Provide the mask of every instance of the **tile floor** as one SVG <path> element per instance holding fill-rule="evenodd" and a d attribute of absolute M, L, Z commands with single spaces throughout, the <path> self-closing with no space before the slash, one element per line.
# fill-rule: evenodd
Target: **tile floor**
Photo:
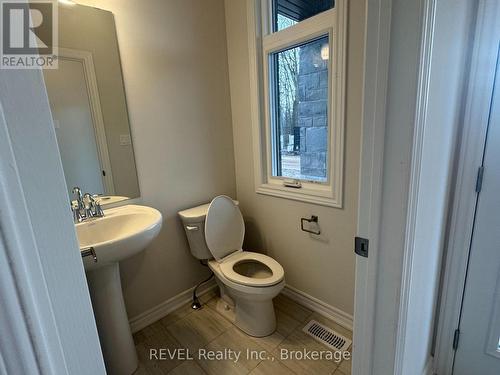
<path fill-rule="evenodd" d="M 337 363 L 331 360 L 306 360 L 279 358 L 281 349 L 299 351 L 310 350 L 327 352 L 328 348 L 302 332 L 302 328 L 311 318 L 327 325 L 346 337 L 352 338 L 352 333 L 348 330 L 280 294 L 274 301 L 277 318 L 277 331 L 270 336 L 263 338 L 254 338 L 243 333 L 216 311 L 217 296 L 212 292 L 199 298 L 205 303 L 204 309 L 194 311 L 187 305 L 177 310 L 155 323 L 138 332 L 134 336 L 140 362 L 136 375 L 164 374 L 187 375 L 238 375 L 242 374 L 261 375 L 310 374 L 319 375 L 325 374 L 350 375 L 351 360 L 347 360 Z M 228 352 L 229 348 L 235 353 L 242 352 L 237 362 L 234 357 L 222 360 L 210 360 L 200 357 L 199 353 L 213 351 Z M 150 349 L 163 349 L 166 356 L 170 353 L 178 354 L 175 359 L 149 360 Z M 186 348 L 194 360 L 186 360 L 181 357 L 186 354 Z M 259 354 L 247 355 L 247 349 Z M 176 353 L 173 349 L 182 349 Z"/>

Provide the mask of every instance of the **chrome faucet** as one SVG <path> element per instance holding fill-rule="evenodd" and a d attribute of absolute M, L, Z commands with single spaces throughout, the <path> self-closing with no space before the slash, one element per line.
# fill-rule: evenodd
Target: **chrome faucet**
<path fill-rule="evenodd" d="M 81 189 L 78 187 L 74 187 L 72 190 L 75 199 L 71 202 L 71 207 L 73 214 L 74 221 L 75 223 L 79 223 L 83 221 L 85 217 L 84 214 L 85 206 L 83 200 Z"/>
<path fill-rule="evenodd" d="M 85 193 L 82 197 L 82 190 L 78 187 L 74 187 L 72 191 L 75 199 L 71 203 L 71 207 L 73 214 L 74 223 L 76 224 L 92 218 L 99 217 L 103 217 L 104 213 L 99 201 L 97 198 L 97 195 L 92 195 L 89 193 Z"/>
<path fill-rule="evenodd" d="M 101 206 L 97 195 L 91 195 L 90 193 L 86 193 L 83 198 L 85 207 L 85 216 L 88 218 L 99 217 L 103 217 L 104 213 Z"/>

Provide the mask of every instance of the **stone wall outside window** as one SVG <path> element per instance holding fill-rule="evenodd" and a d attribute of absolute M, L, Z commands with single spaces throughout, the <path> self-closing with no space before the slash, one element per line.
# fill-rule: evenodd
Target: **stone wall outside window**
<path fill-rule="evenodd" d="M 301 157 L 300 166 L 301 175 L 306 177 L 309 176 L 314 180 L 326 180 L 327 176 L 328 120 L 328 60 L 321 59 L 321 44 L 314 43 L 302 47 L 300 52 L 299 63 L 300 68 L 298 78 L 298 121 L 295 126 L 299 128 L 300 136 L 300 153 Z"/>

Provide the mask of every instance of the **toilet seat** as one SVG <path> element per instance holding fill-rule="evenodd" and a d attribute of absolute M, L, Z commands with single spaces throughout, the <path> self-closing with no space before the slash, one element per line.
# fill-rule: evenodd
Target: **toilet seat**
<path fill-rule="evenodd" d="M 205 222 L 205 238 L 208 248 L 218 263 L 220 270 L 224 277 L 231 281 L 242 285 L 258 287 L 272 286 L 281 282 L 284 278 L 284 271 L 282 266 L 274 259 L 266 255 L 258 253 L 242 251 L 245 229 L 243 218 L 238 207 L 231 198 L 222 195 L 213 199 L 209 206 Z M 252 272 L 252 266 L 248 264 L 251 273 L 254 273 L 254 277 L 248 276 L 241 273 L 234 269 L 238 265 L 247 262 L 251 263 L 255 262 L 258 269 L 254 268 Z M 269 277 L 265 274 L 269 272 Z"/>
<path fill-rule="evenodd" d="M 276 260 L 266 255 L 254 252 L 240 251 L 229 257 L 219 264 L 222 274 L 228 279 L 236 283 L 249 286 L 259 287 L 272 286 L 282 281 L 284 277 L 284 269 Z M 253 261 L 261 264 L 265 266 L 271 271 L 271 276 L 262 278 L 244 276 L 236 271 L 235 271 L 234 266 L 244 261 Z"/>

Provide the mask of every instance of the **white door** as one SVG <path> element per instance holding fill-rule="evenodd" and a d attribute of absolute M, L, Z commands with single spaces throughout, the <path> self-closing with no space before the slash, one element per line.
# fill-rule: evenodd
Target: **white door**
<path fill-rule="evenodd" d="M 48 95 L 54 121 L 57 139 L 69 194 L 72 197 L 72 187 L 79 186 L 83 191 L 102 194 L 106 193 L 104 188 L 101 164 L 99 158 L 93 121 L 83 63 L 76 60 L 60 59 L 58 69 L 47 69 L 43 71 Z"/>
<path fill-rule="evenodd" d="M 469 262 L 462 306 L 462 310 L 459 331 L 459 338 L 454 365 L 453 375 L 500 375 L 500 82 L 499 63 L 497 70 L 489 123 L 488 131 L 483 160 L 484 171 L 481 189 L 478 198 L 473 234 L 470 249 Z"/>

